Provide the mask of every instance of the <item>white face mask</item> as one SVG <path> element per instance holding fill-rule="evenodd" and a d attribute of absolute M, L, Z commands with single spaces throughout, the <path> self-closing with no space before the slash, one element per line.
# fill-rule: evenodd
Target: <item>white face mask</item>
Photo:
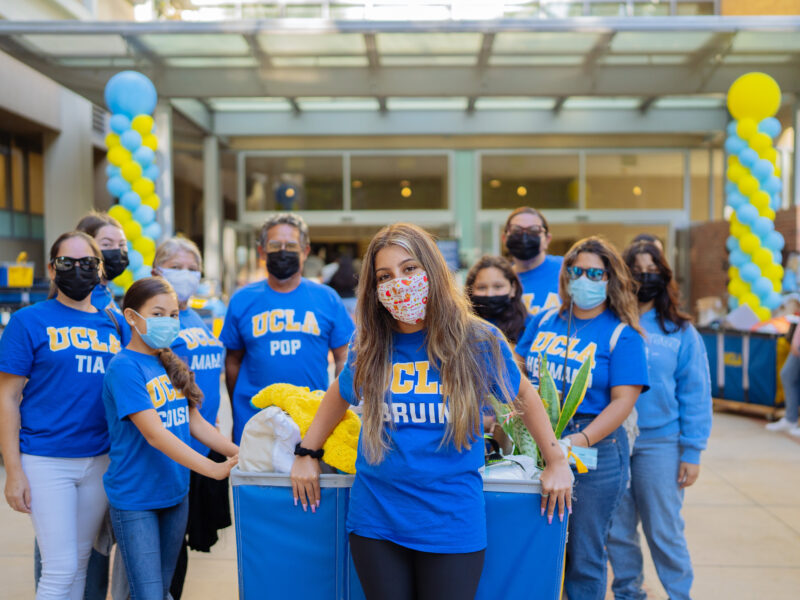
<path fill-rule="evenodd" d="M 383 282 L 377 286 L 378 299 L 396 320 L 410 324 L 416 324 L 421 322 L 425 319 L 429 288 L 428 276 L 423 270 L 409 277 L 403 277 Z"/>
<path fill-rule="evenodd" d="M 196 292 L 200 282 L 201 275 L 200 271 L 184 269 L 172 269 L 159 267 L 159 270 L 164 278 L 168 281 L 175 291 L 178 298 L 179 302 L 185 302 Z"/>

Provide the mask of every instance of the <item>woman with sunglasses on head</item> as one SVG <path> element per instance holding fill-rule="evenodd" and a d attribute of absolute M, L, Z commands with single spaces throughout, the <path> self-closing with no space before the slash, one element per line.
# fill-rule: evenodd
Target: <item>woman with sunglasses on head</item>
<path fill-rule="evenodd" d="M 637 528 L 640 520 L 660 580 L 670 599 L 689 600 L 693 576 L 691 561 L 684 535 L 684 522 L 680 515 L 685 489 L 695 482 L 699 473 L 700 456 L 710 434 L 712 415 L 709 367 L 705 347 L 689 316 L 680 310 L 678 288 L 661 250 L 653 243 L 641 242 L 630 245 L 623 257 L 638 284 L 638 296 L 642 327 L 646 333 L 651 390 L 643 394 L 637 404 L 639 433 L 631 458 L 631 482 L 614 517 L 608 540 L 608 550 L 614 576 L 612 588 L 617 599 L 644 599 L 647 594 L 643 590 L 643 561 Z"/>
<path fill-rule="evenodd" d="M 119 313 L 119 308 L 107 283 L 122 274 L 129 264 L 127 242 L 123 228 L 117 220 L 104 212 L 91 211 L 78 222 L 76 230 L 86 233 L 96 241 L 101 251 L 104 265 L 104 273 L 99 284 L 92 290 L 92 305 L 101 310 L 110 307 Z"/>
<path fill-rule="evenodd" d="M 200 284 L 202 267 L 202 256 L 196 244 L 185 237 L 174 237 L 162 242 L 155 254 L 152 273 L 167 280 L 175 291 L 178 299 L 180 331 L 171 348 L 174 354 L 186 363 L 194 375 L 196 383 L 203 395 L 203 401 L 199 408 L 200 415 L 211 425 L 216 425 L 220 399 L 221 374 L 224 350 L 222 345 L 209 329 L 197 312 L 188 306 L 189 299 L 195 294 Z M 192 471 L 190 475 L 189 496 L 189 517 L 187 525 L 188 542 L 185 538 L 181 549 L 170 589 L 173 600 L 177 600 L 181 597 L 188 564 L 187 548 L 190 543 L 193 549 L 208 552 L 217 540 L 217 531 L 231 525 L 227 479 L 216 480 Z M 192 438 L 190 444 L 194 450 L 216 462 L 224 462 L 225 456 L 211 450 L 199 440 Z"/>
<path fill-rule="evenodd" d="M 563 257 L 548 256 L 547 252 L 551 239 L 548 223 L 543 214 L 535 208 L 525 206 L 516 209 L 508 216 L 502 237 L 503 242 L 510 254 L 514 269 L 520 280 L 522 287 L 522 301 L 529 313 L 536 314 L 541 310 L 559 306 L 558 282 Z"/>
<path fill-rule="evenodd" d="M 489 394 L 507 401 L 516 401 L 548 464 L 540 480 L 545 493 L 540 510 L 551 519 L 557 506 L 561 519 L 570 506 L 571 476 L 538 395 L 528 381 L 521 377 L 509 347 L 496 329 L 473 315 L 430 234 L 411 224 L 396 224 L 384 228 L 372 239 L 362 263 L 356 312 L 357 330 L 349 348 L 346 366 L 326 393 L 319 410 L 297 450 L 291 475 L 295 499 L 314 511 L 320 499 L 318 451 L 350 405 L 362 403 L 363 417 L 347 524 L 355 567 L 368 600 L 465 599 L 474 597 L 482 571 L 486 529 L 480 468 L 484 463 L 480 410 Z"/>
<path fill-rule="evenodd" d="M 225 479 L 238 459 L 238 447 L 224 437 L 201 416 L 198 409 L 203 397 L 189 368 L 170 348 L 180 333 L 178 298 L 169 283 L 161 277 L 149 277 L 134 282 L 126 292 L 123 302 L 124 316 L 132 329 L 132 340 L 110 363 L 103 384 L 103 399 L 110 436 L 110 464 L 103 480 L 109 501 L 112 524 L 128 577 L 132 600 L 162 600 L 168 596 L 169 587 L 186 530 L 190 469 L 217 480 Z M 214 462 L 190 447 L 190 436 L 229 458 L 223 463 Z"/>
<path fill-rule="evenodd" d="M 15 312 L 0 339 L 0 443 L 7 473 L 5 489 L 6 500 L 13 509 L 31 515 L 42 558 L 42 570 L 36 594 L 36 599 L 83 599 L 88 559 L 108 505 L 101 478 L 108 464 L 109 438 L 101 397 L 103 376 L 112 358 L 121 348 L 118 330 L 106 313 L 91 304 L 91 292 L 102 276 L 102 254 L 95 241 L 84 232 L 63 233 L 51 247 L 48 271 L 51 278 L 51 298 Z"/>
<path fill-rule="evenodd" d="M 632 410 L 640 392 L 648 387 L 647 363 L 633 281 L 619 253 L 607 241 L 591 236 L 574 244 L 565 257 L 560 277 L 561 307 L 539 312 L 528 326 L 516 347 L 517 354 L 524 359 L 528 375 L 534 384 L 538 384 L 540 355 L 546 356 L 548 368 L 563 399 L 583 363 L 589 360 L 591 365 L 586 395 L 564 432 L 573 446 L 592 447 L 597 449 L 597 468 L 576 476 L 574 509 L 571 515 L 565 578 L 565 590 L 569 598 L 584 600 L 603 600 L 606 592 L 606 540 L 612 517 L 621 500 L 629 478 L 629 447 L 623 423 Z"/>

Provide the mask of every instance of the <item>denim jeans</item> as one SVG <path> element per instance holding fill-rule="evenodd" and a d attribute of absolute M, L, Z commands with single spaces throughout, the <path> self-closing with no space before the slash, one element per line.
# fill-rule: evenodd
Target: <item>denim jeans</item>
<path fill-rule="evenodd" d="M 780 371 L 780 375 L 785 397 L 785 414 L 784 418 L 794 424 L 797 424 L 798 418 L 798 407 L 800 403 L 800 357 L 793 354 L 789 353 L 783 366 Z"/>
<path fill-rule="evenodd" d="M 620 502 L 629 480 L 629 453 L 627 437 L 624 428 L 620 427 L 594 446 L 598 452 L 597 469 L 575 476 L 573 511 L 569 521 L 569 534 L 566 552 L 566 565 L 564 587 L 569 600 L 603 600 L 606 594 L 607 568 L 606 542 L 612 517 Z M 579 432 L 593 420 L 594 416 L 575 416 L 566 428 L 565 435 Z"/>
<path fill-rule="evenodd" d="M 608 552 L 614 575 L 612 587 L 616 600 L 645 600 L 648 595 L 642 590 L 643 576 L 643 561 L 637 527 L 640 520 L 660 580 L 670 600 L 688 600 L 693 579 L 692 567 L 684 535 L 684 522 L 680 514 L 684 495 L 677 482 L 680 459 L 680 448 L 678 434 L 670 437 L 647 440 L 637 439 L 631 459 L 631 486 L 626 492 L 618 510 L 614 516 L 608 540 Z"/>
<path fill-rule="evenodd" d="M 118 551 L 121 552 L 130 585 L 130 600 L 165 600 L 168 596 L 169 587 L 186 528 L 188 513 L 188 495 L 178 504 L 167 508 L 151 510 L 120 510 L 110 506 L 111 520 L 117 540 Z"/>

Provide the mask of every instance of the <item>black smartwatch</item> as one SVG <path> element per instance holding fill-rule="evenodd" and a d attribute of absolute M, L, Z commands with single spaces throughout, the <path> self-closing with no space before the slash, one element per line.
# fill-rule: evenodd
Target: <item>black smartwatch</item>
<path fill-rule="evenodd" d="M 321 459 L 324 454 L 324 449 L 312 450 L 308 449 L 301 446 L 301 443 L 298 443 L 295 447 L 294 454 L 297 456 L 309 456 L 315 459 Z"/>

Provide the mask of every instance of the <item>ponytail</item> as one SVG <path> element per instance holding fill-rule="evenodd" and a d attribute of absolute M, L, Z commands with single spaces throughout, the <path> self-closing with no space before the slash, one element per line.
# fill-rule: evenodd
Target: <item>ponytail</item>
<path fill-rule="evenodd" d="M 202 404 L 203 398 L 203 394 L 196 382 L 194 373 L 188 367 L 185 362 L 172 352 L 171 348 L 163 348 L 158 351 L 158 356 L 161 363 L 165 369 L 170 380 L 174 388 L 181 390 L 186 397 L 189 407 L 198 407 Z"/>

